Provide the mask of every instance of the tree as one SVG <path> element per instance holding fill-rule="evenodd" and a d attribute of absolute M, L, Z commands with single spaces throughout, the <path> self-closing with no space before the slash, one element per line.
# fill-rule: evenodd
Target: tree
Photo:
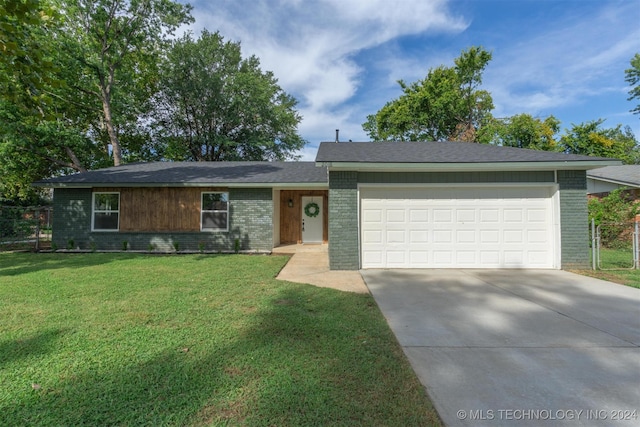
<path fill-rule="evenodd" d="M 156 108 L 153 115 L 158 150 L 167 158 L 175 160 L 213 161 L 232 160 L 282 160 L 293 157 L 293 152 L 304 146 L 304 141 L 297 133 L 297 127 L 302 117 L 295 111 L 296 100 L 281 89 L 272 73 L 261 71 L 257 57 L 242 59 L 240 44 L 227 41 L 218 33 L 204 31 L 196 41 L 188 34 L 174 42 L 161 69 L 160 91 L 156 100 Z"/>
<path fill-rule="evenodd" d="M 51 59 L 51 51 L 47 50 L 47 45 L 39 42 L 43 33 L 49 33 L 58 18 L 56 11 L 47 0 L 0 0 L 0 83 L 6 96 L 11 96 L 14 100 L 28 98 L 35 100 L 40 95 L 40 91 L 43 85 L 51 83 L 51 72 L 56 69 Z M 17 88 L 24 89 L 18 92 Z"/>
<path fill-rule="evenodd" d="M 36 197 L 30 182 L 49 176 L 119 164 L 130 159 L 138 160 L 153 155 L 140 123 L 141 114 L 148 111 L 150 98 L 156 90 L 157 66 L 168 36 L 181 23 L 190 22 L 189 7 L 166 0 L 19 0 L 0 4 L 0 10 L 10 14 L 0 16 L 0 34 L 5 55 L 0 55 L 0 170 L 3 178 L 0 183 L 0 197 L 20 201 Z"/>
<path fill-rule="evenodd" d="M 625 70 L 625 80 L 631 87 L 629 91 L 630 96 L 627 100 L 640 99 L 640 53 L 636 53 L 630 62 L 631 68 Z M 640 103 L 635 108 L 630 111 L 636 114 L 640 114 Z"/>
<path fill-rule="evenodd" d="M 362 127 L 372 140 L 389 140 L 412 141 L 433 140 L 431 141 L 452 140 L 478 142 L 477 132 L 488 118 L 493 107 L 493 102 L 489 92 L 479 89 L 482 81 L 482 73 L 493 56 L 481 47 L 471 47 L 454 60 L 455 65 L 451 67 L 440 66 L 430 70 L 423 80 L 408 85 L 402 81 L 398 82 L 402 89 L 403 95 L 387 104 L 374 115 L 369 115 Z"/>
<path fill-rule="evenodd" d="M 64 34 L 69 53 L 78 62 L 82 72 L 72 87 L 85 98 L 98 100 L 100 104 L 100 120 L 111 147 L 114 166 L 122 164 L 124 155 L 120 132 L 125 127 L 133 128 L 132 123 L 136 123 L 155 89 L 155 67 L 168 38 L 178 26 L 193 21 L 189 13 L 192 7 L 167 0 L 66 0 L 64 13 L 68 17 Z"/>
<path fill-rule="evenodd" d="M 600 119 L 581 124 L 574 125 L 563 134 L 559 142 L 559 149 L 564 152 L 572 154 L 590 155 L 591 156 L 615 158 L 620 160 L 627 164 L 636 164 L 640 163 L 640 146 L 629 126 L 623 127 L 618 124 L 615 128 L 603 129 L 599 126 L 605 121 Z"/>
<path fill-rule="evenodd" d="M 553 151 L 557 149 L 557 135 L 560 130 L 560 121 L 553 116 L 550 116 L 543 120 L 535 118 L 530 115 L 525 113 L 502 119 L 492 118 L 480 129 L 478 137 L 479 142 L 511 147 Z"/>

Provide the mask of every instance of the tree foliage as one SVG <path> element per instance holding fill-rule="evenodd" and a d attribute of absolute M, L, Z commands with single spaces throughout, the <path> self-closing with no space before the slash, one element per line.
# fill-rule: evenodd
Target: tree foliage
<path fill-rule="evenodd" d="M 454 60 L 455 65 L 451 67 L 440 66 L 430 70 L 424 79 L 410 84 L 398 81 L 404 94 L 397 99 L 389 102 L 375 114 L 367 116 L 367 121 L 362 127 L 372 140 L 429 141 L 453 140 L 477 142 L 478 138 L 477 132 L 493 108 L 493 102 L 490 93 L 480 89 L 483 71 L 491 59 L 491 54 L 480 47 L 470 47 Z"/>
<path fill-rule="evenodd" d="M 188 34 L 176 41 L 168 52 L 167 59 L 161 68 L 160 90 L 153 116 L 157 146 L 166 158 L 177 160 L 212 161 L 229 160 L 282 160 L 292 157 L 292 153 L 304 146 L 304 141 L 297 133 L 297 126 L 301 119 L 295 110 L 296 100 L 282 90 L 271 72 L 263 72 L 256 56 L 242 59 L 240 44 L 224 40 L 220 34 L 204 31 L 196 41 Z"/>
<path fill-rule="evenodd" d="M 619 248 L 630 244 L 630 236 L 624 236 L 623 233 L 628 233 L 633 220 L 636 215 L 640 213 L 640 206 L 633 199 L 626 197 L 626 188 L 621 188 L 613 191 L 601 199 L 595 198 L 590 199 L 588 203 L 589 221 L 593 219 L 596 226 L 602 226 L 601 231 L 601 244 L 606 247 L 613 248 Z"/>
<path fill-rule="evenodd" d="M 502 119 L 490 118 L 480 130 L 478 136 L 479 142 L 503 146 L 550 151 L 557 150 L 557 140 L 560 129 L 560 121 L 553 116 L 549 116 L 543 120 L 534 117 L 528 114 L 524 113 Z"/>
<path fill-rule="evenodd" d="M 132 129 L 147 106 L 147 102 L 154 92 L 156 77 L 155 67 L 167 42 L 167 38 L 180 25 L 191 22 L 190 7 L 170 0 L 66 0 L 65 13 L 68 17 L 64 34 L 68 50 L 82 72 L 72 86 L 84 97 L 99 101 L 99 118 L 112 150 L 113 164 L 118 167 L 126 154 L 120 136 L 124 128 Z"/>
<path fill-rule="evenodd" d="M 639 103 L 636 107 L 631 110 L 634 114 L 640 114 L 640 58 L 640 53 L 636 53 L 630 62 L 631 68 L 625 70 L 625 81 L 630 84 L 629 96 L 628 100 L 632 100 L 637 99 Z"/>
<path fill-rule="evenodd" d="M 51 57 L 53 53 L 47 43 L 42 43 L 43 36 L 50 36 L 52 28 L 58 20 L 57 12 L 47 0 L 0 0 L 0 85 L 5 98 L 11 98 L 13 102 L 37 101 L 43 86 L 53 83 L 52 73 L 56 68 Z"/>
<path fill-rule="evenodd" d="M 140 122 L 141 115 L 149 109 L 149 100 L 157 88 L 157 68 L 168 34 L 181 23 L 190 22 L 189 7 L 166 0 L 18 0 L 19 6 L 11 16 L 0 17 L 2 36 L 7 36 L 3 46 L 12 55 L 2 56 L 0 70 L 11 70 L 0 78 L 0 172 L 3 178 L 0 184 L 0 196 L 21 200 L 35 197 L 30 183 L 44 177 L 118 164 L 124 161 L 148 158 L 153 150 Z M 22 56 L 29 59 L 28 70 L 35 70 L 39 78 L 21 78 L 26 66 L 20 65 Z M 37 6 L 35 10 L 23 6 Z"/>
<path fill-rule="evenodd" d="M 605 121 L 601 119 L 576 125 L 574 124 L 571 129 L 566 130 L 559 140 L 559 150 L 567 153 L 619 159 L 627 164 L 635 164 L 640 163 L 640 147 L 630 127 L 619 125 L 613 128 L 604 129 L 599 126 Z"/>

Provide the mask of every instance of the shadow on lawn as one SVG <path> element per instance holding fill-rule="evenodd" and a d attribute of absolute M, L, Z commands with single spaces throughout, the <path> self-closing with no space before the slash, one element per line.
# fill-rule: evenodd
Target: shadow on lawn
<path fill-rule="evenodd" d="M 248 314 L 255 320 L 217 347 L 215 338 L 205 342 L 185 342 L 183 348 L 170 348 L 144 362 L 108 369 L 97 367 L 95 371 L 85 372 L 51 385 L 44 384 L 37 396 L 0 409 L 14 420 L 51 425 L 205 425 L 222 423 L 261 425 L 374 424 L 383 420 L 392 425 L 424 425 L 427 412 L 423 390 L 406 364 L 398 363 L 403 353 L 397 344 L 390 350 L 389 343 L 394 341 L 372 298 L 367 295 L 346 296 L 334 290 L 310 291 L 303 286 L 294 286 L 276 294 L 258 311 Z M 401 405 L 394 396 L 401 396 L 415 404 Z M 212 327 L 212 334 L 222 333 Z M 414 414 L 406 408 L 418 409 Z"/>
<path fill-rule="evenodd" d="M 0 342 L 0 368 L 5 365 L 20 359 L 32 358 L 54 351 L 55 344 L 59 337 L 65 333 L 66 329 L 51 329 L 25 339 L 9 340 Z"/>
<path fill-rule="evenodd" d="M 65 253 L 12 253 L 10 254 L 0 254 L 0 277 L 5 276 L 14 276 L 46 270 L 56 269 L 89 267 L 109 263 L 115 261 L 130 259 L 136 257 L 145 255 L 126 253 L 77 253 L 73 254 Z"/>

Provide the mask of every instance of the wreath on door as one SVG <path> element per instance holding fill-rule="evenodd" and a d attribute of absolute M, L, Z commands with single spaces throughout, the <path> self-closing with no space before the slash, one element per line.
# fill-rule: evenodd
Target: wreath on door
<path fill-rule="evenodd" d="M 310 202 L 305 206 L 304 211 L 306 216 L 311 217 L 316 217 L 319 213 L 320 209 L 318 204 L 314 202 Z"/>

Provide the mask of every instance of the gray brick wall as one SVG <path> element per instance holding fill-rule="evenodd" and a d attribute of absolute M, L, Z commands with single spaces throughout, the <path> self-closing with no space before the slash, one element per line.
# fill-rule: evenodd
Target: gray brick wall
<path fill-rule="evenodd" d="M 329 254 L 330 270 L 359 270 L 358 217 L 357 208 L 358 204 L 357 195 L 357 188 L 358 172 L 351 172 L 331 171 L 329 179 Z"/>
<path fill-rule="evenodd" d="M 209 251 L 231 252 L 235 250 L 235 243 L 237 238 L 240 251 L 270 251 L 273 247 L 273 228 L 272 223 L 273 213 L 272 188 L 242 188 L 229 190 L 230 207 L 229 232 L 189 232 L 173 233 L 151 232 L 130 233 L 116 232 L 91 232 L 91 210 L 92 190 L 59 188 L 54 191 L 54 214 L 52 240 L 59 249 L 65 249 L 72 240 L 74 249 L 121 250 L 126 240 L 129 250 L 141 250 L 174 251 L 176 242 L 180 250 L 195 251 L 202 249 Z"/>
<path fill-rule="evenodd" d="M 557 178 L 560 189 L 561 231 L 561 264 L 562 269 L 575 268 L 589 268 L 590 262 L 588 219 L 586 185 L 586 171 L 557 171 Z"/>

